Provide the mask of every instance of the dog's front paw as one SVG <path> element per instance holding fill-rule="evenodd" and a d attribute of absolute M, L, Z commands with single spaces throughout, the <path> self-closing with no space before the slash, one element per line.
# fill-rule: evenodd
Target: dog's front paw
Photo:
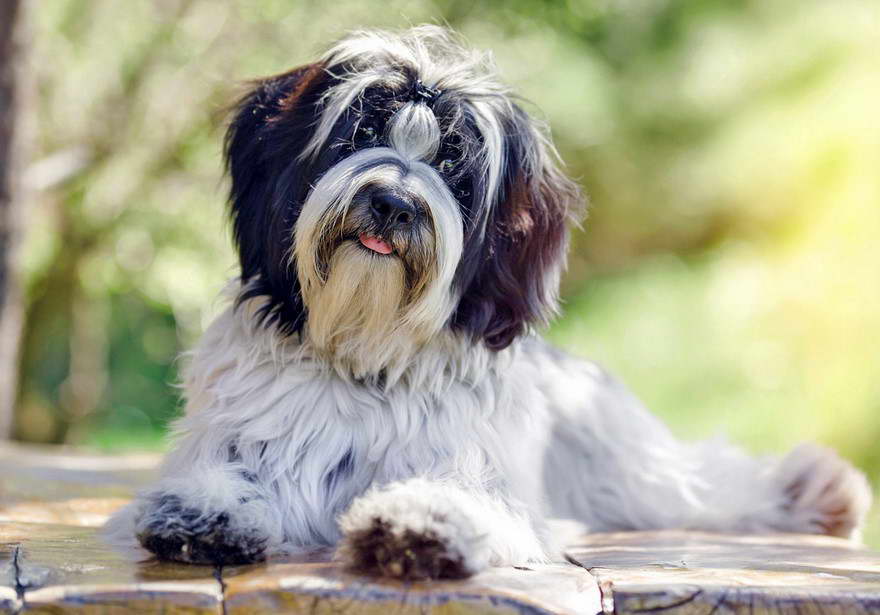
<path fill-rule="evenodd" d="M 786 530 L 813 533 L 818 533 L 847 538 L 856 537 L 870 506 L 871 498 L 870 488 L 865 476 L 831 450 L 814 444 L 806 444 L 798 447 L 785 457 L 778 468 L 777 479 L 784 496 L 783 510 L 788 526 Z"/>
<path fill-rule="evenodd" d="M 465 578 L 471 574 L 465 564 L 464 557 L 451 549 L 447 542 L 431 530 L 417 531 L 407 528 L 401 530 L 379 517 L 374 517 L 368 526 L 353 530 L 346 534 L 341 551 L 350 569 L 357 572 L 407 580 L 438 579 L 452 579 Z"/>
<path fill-rule="evenodd" d="M 488 553 L 485 543 L 486 533 L 479 530 L 476 519 L 466 510 L 467 506 L 455 492 L 419 479 L 373 491 L 356 500 L 340 520 L 343 537 L 337 554 L 350 571 L 411 581 L 430 579 L 457 579 L 469 576 L 487 566 Z"/>
<path fill-rule="evenodd" d="M 223 565 L 252 563 L 264 560 L 268 538 L 255 528 L 242 526 L 233 522 L 229 512 L 207 512 L 186 506 L 178 496 L 165 494 L 152 497 L 136 525 L 136 536 L 141 545 L 161 559 L 186 563 Z"/>

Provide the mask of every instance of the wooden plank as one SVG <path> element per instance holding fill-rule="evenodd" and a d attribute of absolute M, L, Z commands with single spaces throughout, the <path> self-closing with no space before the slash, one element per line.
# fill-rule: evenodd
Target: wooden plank
<path fill-rule="evenodd" d="M 114 550 L 102 540 L 94 528 L 9 522 L 0 524 L 0 568 L 8 572 L 0 583 L 0 596 L 16 596 L 15 603 L 8 601 L 7 613 L 19 607 L 28 613 L 103 613 L 128 612 L 149 613 L 172 612 L 219 615 L 222 611 L 222 585 L 216 577 L 214 567 L 167 564 L 148 559 L 141 561 L 135 554 Z"/>
<path fill-rule="evenodd" d="M 599 591 L 593 578 L 585 570 L 568 564 L 539 566 L 527 569 L 497 568 L 463 581 L 407 584 L 357 577 L 346 573 L 326 555 L 309 559 L 289 559 L 264 565 L 233 568 L 223 572 L 224 584 L 219 582 L 212 567 L 160 563 L 150 558 L 138 561 L 138 554 L 113 551 L 92 528 L 46 524 L 4 523 L 0 525 L 0 566 L 9 571 L 0 593 L 7 600 L 1 612 L 13 612 L 21 606 L 26 613 L 76 613 L 151 612 L 220 613 L 238 614 L 271 613 L 334 613 L 354 608 L 356 613 L 383 613 L 391 609 L 402 614 L 496 613 L 501 614 L 593 614 L 599 611 Z"/>
<path fill-rule="evenodd" d="M 343 612 L 383 615 L 389 612 L 401 615 L 452 614 L 551 614 L 592 615 L 600 611 L 600 595 L 595 581 L 586 571 L 570 565 L 543 565 L 517 569 L 511 567 L 491 569 L 468 580 L 411 584 L 353 576 L 342 571 L 337 564 L 326 562 L 307 563 L 279 563 L 242 570 L 224 571 L 224 581 L 226 585 L 226 613 L 233 615 L 284 613 L 330 614 Z"/>
<path fill-rule="evenodd" d="M 465 581 L 407 584 L 350 575 L 330 560 L 327 552 L 255 566 L 230 568 L 220 571 L 211 567 L 161 564 L 141 552 L 116 552 L 101 540 L 96 527 L 139 487 L 153 478 L 157 456 L 106 457 L 74 451 L 0 445 L 0 613 L 91 613 L 160 612 L 245 614 L 285 612 L 296 613 L 464 613 L 614 613 L 625 615 L 638 613 L 720 615 L 724 613 L 880 614 L 880 556 L 839 539 L 799 535 L 739 536 L 670 531 L 586 535 L 568 550 L 571 559 L 582 567 L 559 565 L 493 569 Z"/>
<path fill-rule="evenodd" d="M 22 605 L 16 583 L 15 550 L 15 545 L 5 545 L 0 542 L 0 614 L 15 613 L 19 611 Z"/>
<path fill-rule="evenodd" d="M 0 441 L 0 499 L 6 502 L 29 500 L 54 500 L 81 497 L 130 497 L 135 490 L 154 479 L 160 458 L 159 454 L 108 455 L 88 454 L 64 447 L 38 446 L 29 446 Z"/>
<path fill-rule="evenodd" d="M 133 495 L 136 490 L 154 479 L 160 456 L 155 454 L 121 455 L 114 456 L 90 454 L 61 447 L 43 447 L 27 446 L 10 443 L 0 443 L 0 521 L 38 522 L 98 527 Z"/>
<path fill-rule="evenodd" d="M 5 573 L 0 579 L 0 612 L 73 613 L 120 613 L 139 612 L 222 613 L 222 587 L 212 567 L 197 567 L 157 563 L 138 554 L 113 551 L 99 536 L 97 528 L 138 489 L 154 479 L 160 455 L 98 455 L 64 447 L 47 447 L 2 443 L 0 447 L 0 569 Z"/>
<path fill-rule="evenodd" d="M 527 570 L 495 569 L 466 581 L 411 585 L 360 578 L 344 573 L 324 552 L 311 558 L 295 558 L 260 566 L 234 568 L 223 571 L 226 596 L 213 568 L 158 563 L 143 552 L 125 553 L 116 552 L 101 540 L 96 528 L 140 486 L 152 478 L 157 456 L 109 457 L 78 452 L 3 444 L 0 448 L 0 567 L 10 571 L 0 585 L 0 611 L 110 613 L 117 611 L 211 613 L 226 613 L 331 612 L 355 607 L 359 613 L 391 609 L 405 613 L 597 613 L 600 594 L 593 578 L 582 569 L 569 565 L 544 566 Z"/>
<path fill-rule="evenodd" d="M 36 501 L 14 502 L 6 504 L 0 504 L 0 522 L 8 522 L 13 521 L 35 523 L 45 523 L 92 527 L 101 527 L 113 513 L 126 504 L 129 500 L 125 498 L 72 498 L 66 500 L 46 502 Z"/>
<path fill-rule="evenodd" d="M 590 534 L 568 549 L 570 558 L 589 570 L 601 585 L 604 612 L 622 615 L 639 613 L 690 614 L 752 613 L 756 614 L 819 613 L 880 613 L 880 555 L 836 538 L 787 534 L 766 536 L 736 536 L 677 531 Z"/>

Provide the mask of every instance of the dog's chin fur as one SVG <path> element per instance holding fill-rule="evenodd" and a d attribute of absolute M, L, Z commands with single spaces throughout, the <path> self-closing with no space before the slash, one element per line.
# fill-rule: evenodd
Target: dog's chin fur
<path fill-rule="evenodd" d="M 306 335 L 319 353 L 328 360 L 338 365 L 340 373 L 349 372 L 356 378 L 378 373 L 397 358 L 411 357 L 414 343 L 418 340 L 418 330 L 401 331 L 402 314 L 407 302 L 406 277 L 402 260 L 393 256 L 378 256 L 352 241 L 346 241 L 332 254 L 327 281 L 312 293 L 308 302 L 311 316 L 306 327 Z"/>
<path fill-rule="evenodd" d="M 532 332 L 556 310 L 556 294 L 567 242 L 566 223 L 577 209 L 578 189 L 561 173 L 548 139 L 500 83 L 487 57 L 467 50 L 451 33 L 431 26 L 397 33 L 360 31 L 336 44 L 320 62 L 259 82 L 241 103 L 227 136 L 227 158 L 232 178 L 231 207 L 242 272 L 230 287 L 231 305 L 211 326 L 190 356 L 185 379 L 186 414 L 175 424 L 175 443 L 156 483 L 110 522 L 117 539 L 133 539 L 162 559 L 219 564 L 258 561 L 270 555 L 336 545 L 340 561 L 354 571 L 406 579 L 459 578 L 490 567 L 543 561 L 560 555 L 544 520 L 551 516 L 573 518 L 598 531 L 675 528 L 754 532 L 795 531 L 857 538 L 871 500 L 865 477 L 826 448 L 804 445 L 783 458 L 754 459 L 724 442 L 682 444 L 621 385 L 595 365 L 554 350 Z M 390 221 L 375 201 L 387 193 L 411 209 L 412 216 Z"/>

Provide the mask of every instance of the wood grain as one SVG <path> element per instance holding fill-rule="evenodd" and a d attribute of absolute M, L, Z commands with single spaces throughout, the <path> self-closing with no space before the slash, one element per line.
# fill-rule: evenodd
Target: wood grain
<path fill-rule="evenodd" d="M 286 612 L 301 613 L 399 613 L 403 615 L 430 613 L 493 613 L 497 614 L 556 613 L 596 613 L 599 609 L 599 592 L 594 580 L 582 570 L 569 565 L 544 565 L 521 569 L 508 567 L 493 569 L 464 581 L 408 584 L 353 576 L 342 571 L 337 564 L 325 563 L 282 563 L 257 568 L 238 575 L 225 575 L 227 613 L 237 615 Z"/>
<path fill-rule="evenodd" d="M 718 614 L 729 613 L 781 614 L 788 613 L 880 613 L 880 555 L 836 538 L 787 534 L 764 536 L 738 536 L 678 531 L 590 534 L 567 550 L 571 559 L 590 571 L 599 583 L 605 599 L 603 604 L 606 612 L 619 614 L 644 613 Z"/>

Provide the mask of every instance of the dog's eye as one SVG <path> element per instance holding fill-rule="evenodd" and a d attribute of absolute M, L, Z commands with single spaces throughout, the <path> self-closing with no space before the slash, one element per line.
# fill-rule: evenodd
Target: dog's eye
<path fill-rule="evenodd" d="M 359 127 L 357 132 L 359 137 L 363 141 L 369 142 L 373 142 L 377 140 L 377 135 L 376 130 L 371 126 L 365 125 Z"/>
<path fill-rule="evenodd" d="M 457 161 L 450 159 L 445 159 L 441 161 L 438 167 L 441 173 L 447 174 L 453 171 L 457 165 Z"/>

